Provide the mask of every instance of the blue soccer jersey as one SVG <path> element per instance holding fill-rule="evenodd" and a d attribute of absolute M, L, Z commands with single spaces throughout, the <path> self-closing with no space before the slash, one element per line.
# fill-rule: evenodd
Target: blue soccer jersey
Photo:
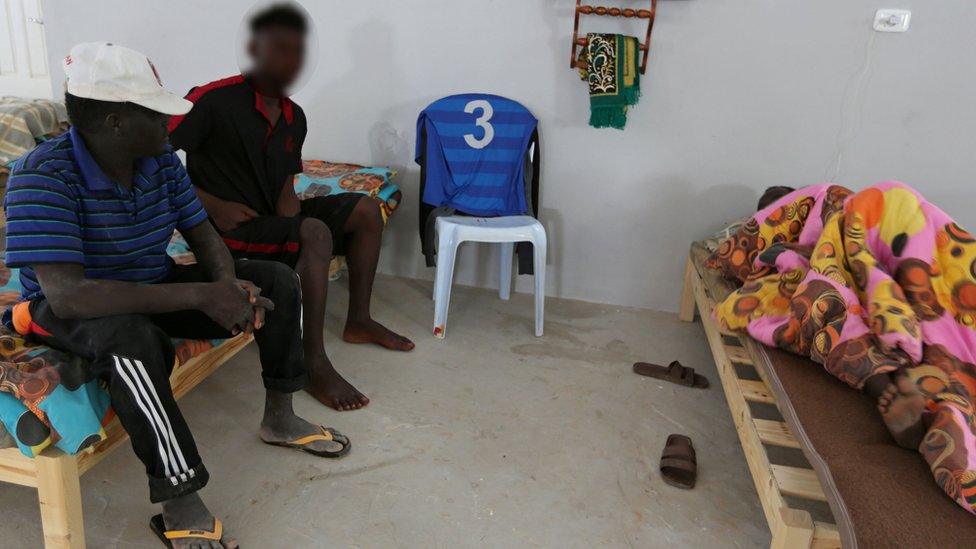
<path fill-rule="evenodd" d="M 417 124 L 417 162 L 426 154 L 424 202 L 435 207 L 447 206 L 468 214 L 486 216 L 520 215 L 528 212 L 525 189 L 525 162 L 527 151 L 538 121 L 524 106 L 512 100 L 489 94 L 460 94 L 441 99 L 431 104 L 420 114 Z M 426 132 L 426 150 L 421 137 Z"/>

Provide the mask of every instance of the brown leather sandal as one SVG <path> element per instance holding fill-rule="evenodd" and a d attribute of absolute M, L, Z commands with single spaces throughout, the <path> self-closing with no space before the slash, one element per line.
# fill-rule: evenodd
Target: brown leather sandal
<path fill-rule="evenodd" d="M 690 489 L 695 486 L 697 475 L 697 468 L 696 453 L 690 438 L 686 436 L 677 434 L 670 434 L 662 453 L 660 464 L 660 472 L 663 479 L 669 485 L 684 489 Z"/>
<path fill-rule="evenodd" d="M 696 373 L 693 368 L 685 367 L 677 361 L 673 361 L 666 367 L 650 363 L 642 362 L 633 363 L 633 371 L 637 374 L 653 378 L 672 382 L 683 386 L 697 388 L 709 388 L 709 381 L 705 376 Z"/>

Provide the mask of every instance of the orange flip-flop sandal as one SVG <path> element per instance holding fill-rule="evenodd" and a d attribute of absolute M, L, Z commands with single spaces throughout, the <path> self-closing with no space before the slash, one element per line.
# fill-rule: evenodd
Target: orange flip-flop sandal
<path fill-rule="evenodd" d="M 166 530 L 162 514 L 158 514 L 153 516 L 150 522 L 151 529 L 167 547 L 172 548 L 173 546 L 172 540 L 177 539 L 197 539 L 220 542 L 222 545 L 223 529 L 222 523 L 218 518 L 214 517 L 214 523 L 213 530 L 209 531 L 203 530 Z"/>
<path fill-rule="evenodd" d="M 334 429 L 319 426 L 320 432 L 295 439 L 290 441 L 278 442 L 264 441 L 266 444 L 298 449 L 320 457 L 337 458 L 344 456 L 351 450 L 351 443 L 349 439 Z M 309 444 L 318 441 L 333 441 L 341 445 L 341 449 L 337 451 L 315 450 L 308 448 Z"/>

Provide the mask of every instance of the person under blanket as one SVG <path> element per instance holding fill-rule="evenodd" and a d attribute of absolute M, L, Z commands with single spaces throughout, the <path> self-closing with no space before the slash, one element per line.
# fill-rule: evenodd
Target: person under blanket
<path fill-rule="evenodd" d="M 306 390 L 319 401 L 339 411 L 363 408 L 370 400 L 337 372 L 325 352 L 324 328 L 329 266 L 333 254 L 346 256 L 349 273 L 349 302 L 343 340 L 354 343 L 376 343 L 393 350 L 410 351 L 414 342 L 386 328 L 371 317 L 370 304 L 384 226 L 380 200 L 360 194 L 346 193 L 299 201 L 293 188 L 293 175 L 302 171 L 302 147 L 306 134 L 305 112 L 285 94 L 301 71 L 305 53 L 307 25 L 304 14 L 291 5 L 274 5 L 256 14 L 250 22 L 251 35 L 248 50 L 254 66 L 247 74 L 227 78 L 193 88 L 185 97 L 196 105 L 188 115 L 170 119 L 170 140 L 174 147 L 186 151 L 188 172 L 206 209 L 234 257 L 281 261 L 298 272 L 303 289 L 305 338 L 303 343 L 312 379 Z"/>
<path fill-rule="evenodd" d="M 292 393 L 305 387 L 309 378 L 303 357 L 300 320 L 301 290 L 295 272 L 278 262 L 234 260 L 210 223 L 181 163 L 167 142 L 167 116 L 186 113 L 193 104 L 163 89 L 150 61 L 138 52 L 110 43 L 77 44 L 63 63 L 67 79 L 65 101 L 72 126 L 68 133 L 43 143 L 14 165 L 4 203 L 7 219 L 6 265 L 19 268 L 24 300 L 12 309 L 11 325 L 28 339 L 87 359 L 90 375 L 107 383 L 112 408 L 128 434 L 135 454 L 144 463 L 152 503 L 162 503 L 162 513 L 150 522 L 161 538 L 169 531 L 173 547 L 233 547 L 237 545 L 221 535 L 222 527 L 197 494 L 210 479 L 192 434 L 174 398 L 169 379 L 176 357 L 171 337 L 199 339 L 225 338 L 245 331 L 258 341 L 266 397 L 258 436 L 266 443 L 300 449 L 324 457 L 339 457 L 349 450 L 349 440 L 335 431 L 308 422 L 293 412 Z M 194 266 L 175 266 L 165 250 L 175 228 L 183 234 L 199 260 Z"/>
<path fill-rule="evenodd" d="M 760 211 L 766 208 L 781 198 L 796 190 L 795 188 L 787 186 L 772 186 L 765 189 L 765 190 L 758 200 L 757 211 Z"/>
<path fill-rule="evenodd" d="M 743 285 L 716 307 L 715 317 L 727 329 L 746 329 L 757 341 L 809 357 L 842 381 L 874 398 L 881 418 L 898 445 L 921 452 L 943 492 L 972 514 L 976 509 L 976 239 L 915 190 L 897 181 L 874 185 L 856 193 L 837 185 L 825 184 L 802 188 L 781 198 L 756 213 L 737 233 L 720 244 L 707 263 Z"/>

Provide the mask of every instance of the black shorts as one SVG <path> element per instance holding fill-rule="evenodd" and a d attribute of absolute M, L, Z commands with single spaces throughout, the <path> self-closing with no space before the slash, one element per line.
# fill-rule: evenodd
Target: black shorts
<path fill-rule="evenodd" d="M 286 264 L 294 268 L 298 259 L 300 248 L 299 232 L 302 221 L 309 217 L 318 219 L 326 224 L 332 233 L 334 255 L 346 255 L 348 241 L 345 226 L 349 217 L 360 200 L 367 196 L 356 193 L 344 193 L 335 195 L 309 198 L 300 202 L 300 215 L 293 217 L 271 216 L 261 216 L 233 230 L 220 234 L 235 258 L 245 258 L 278 261 Z"/>

